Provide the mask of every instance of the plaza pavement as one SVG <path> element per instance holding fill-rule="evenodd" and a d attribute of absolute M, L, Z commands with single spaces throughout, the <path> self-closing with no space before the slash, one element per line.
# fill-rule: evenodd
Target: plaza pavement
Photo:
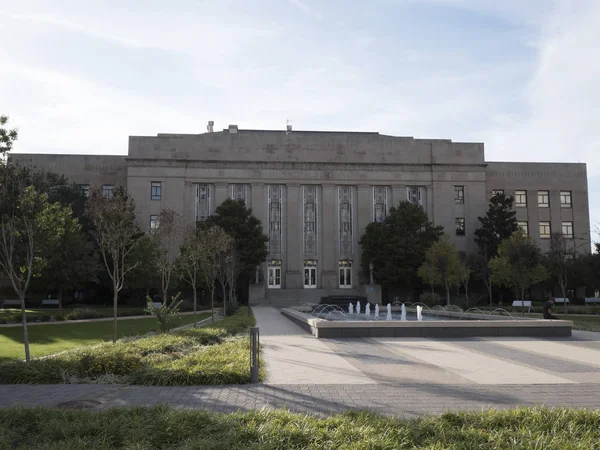
<path fill-rule="evenodd" d="M 199 408 L 225 412 L 266 408 L 286 408 L 293 411 L 324 415 L 345 411 L 367 409 L 385 414 L 412 417 L 424 414 L 437 414 L 449 410 L 481 410 L 491 408 L 501 409 L 522 406 L 577 407 L 600 409 L 600 333 L 574 331 L 572 338 L 537 339 L 527 338 L 403 339 L 381 338 L 318 340 L 284 317 L 275 308 L 255 307 L 254 311 L 261 334 L 262 357 L 267 371 L 267 378 L 263 384 L 249 385 L 197 387 L 161 387 L 104 385 L 0 386 L 0 406 L 23 405 L 41 405 L 65 407 L 107 408 L 117 406 L 169 404 L 183 408 Z"/>

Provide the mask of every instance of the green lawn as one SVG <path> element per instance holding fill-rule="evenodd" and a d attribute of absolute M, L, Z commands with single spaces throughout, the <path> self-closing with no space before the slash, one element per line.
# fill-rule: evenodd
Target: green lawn
<path fill-rule="evenodd" d="M 72 449 L 91 448 L 114 449 L 152 449 L 255 450 L 298 449 L 331 450 L 456 449 L 537 449 L 541 450 L 560 449 L 594 450 L 600 448 L 600 412 L 570 409 L 524 409 L 478 413 L 447 413 L 438 417 L 427 417 L 416 420 L 406 420 L 365 413 L 348 413 L 321 419 L 282 411 L 223 414 L 200 411 L 189 411 L 160 406 L 152 408 L 118 408 L 101 411 L 76 411 L 44 408 L 0 409 L 0 448 L 37 449 Z"/>
<path fill-rule="evenodd" d="M 104 341 L 112 340 L 113 321 L 105 321 L 101 322 L 79 323 L 68 323 L 28 326 L 31 354 L 33 358 L 43 356 L 82 346 L 97 344 Z M 24 359 L 23 334 L 23 327 L 0 327 L 0 362 L 12 359 Z M 159 328 L 157 318 L 150 317 L 146 319 L 127 319 L 118 321 L 118 337 L 140 335 Z M 180 317 L 180 325 L 193 323 L 193 315 L 186 315 Z M 209 313 L 197 314 L 198 320 L 210 317 Z"/>
<path fill-rule="evenodd" d="M 76 308 L 63 308 L 62 312 L 57 309 L 59 308 L 33 308 L 26 310 L 27 320 L 34 321 L 41 317 L 46 317 L 50 316 L 55 317 L 60 314 L 66 315 L 74 310 Z M 5 309 L 0 309 L 0 320 L 11 321 L 19 321 L 21 309 L 10 308 Z M 145 315 L 142 307 L 118 307 L 118 316 Z M 113 313 L 112 307 L 102 307 L 90 306 L 89 308 L 100 314 L 104 317 L 112 317 Z"/>
<path fill-rule="evenodd" d="M 561 319 L 574 321 L 574 328 L 579 330 L 600 332 L 600 316 L 585 316 L 563 315 L 557 314 L 555 315 Z"/>

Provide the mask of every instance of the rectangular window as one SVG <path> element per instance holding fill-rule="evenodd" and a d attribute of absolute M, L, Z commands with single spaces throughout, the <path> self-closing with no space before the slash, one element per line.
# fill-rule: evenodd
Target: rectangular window
<path fill-rule="evenodd" d="M 88 184 L 79 184 L 78 187 L 82 193 L 86 198 L 89 198 L 89 193 L 90 185 Z"/>
<path fill-rule="evenodd" d="M 465 218 L 455 218 L 456 230 L 456 235 L 459 236 L 464 236 L 465 234 Z"/>
<path fill-rule="evenodd" d="M 303 242 L 305 256 L 316 256 L 318 252 L 318 240 L 317 217 L 317 186 L 312 185 L 303 186 L 303 209 L 304 231 L 303 235 L 304 243 Z"/>
<path fill-rule="evenodd" d="M 196 221 L 199 222 L 204 220 L 208 218 L 211 214 L 211 185 L 207 184 L 196 184 L 196 200 L 195 209 Z"/>
<path fill-rule="evenodd" d="M 573 222 L 569 221 L 565 221 L 567 222 L 562 222 L 562 233 L 563 237 L 568 238 L 572 238 L 574 237 L 573 226 Z"/>
<path fill-rule="evenodd" d="M 338 186 L 338 205 L 339 227 L 339 251 L 342 256 L 351 256 L 353 252 L 353 231 L 352 192 L 352 186 Z"/>
<path fill-rule="evenodd" d="M 161 200 L 162 194 L 162 183 L 160 182 L 151 182 L 151 200 Z"/>
<path fill-rule="evenodd" d="M 560 194 L 561 207 L 564 208 L 571 208 L 572 206 L 572 198 L 571 191 L 561 191 Z"/>
<path fill-rule="evenodd" d="M 550 222 L 540 222 L 539 224 L 539 228 L 540 238 L 545 239 L 549 239 L 551 236 L 551 226 Z"/>
<path fill-rule="evenodd" d="M 421 193 L 422 191 L 421 186 L 408 186 L 407 189 L 407 201 L 413 204 L 418 205 L 422 205 L 422 197 Z"/>
<path fill-rule="evenodd" d="M 108 198 L 112 198 L 113 196 L 114 186 L 112 185 L 103 185 L 102 189 L 102 193 L 103 197 Z"/>
<path fill-rule="evenodd" d="M 538 191 L 538 206 L 542 208 L 548 208 L 549 206 L 549 191 L 545 190 L 546 191 Z"/>
<path fill-rule="evenodd" d="M 159 220 L 157 215 L 150 215 L 150 229 L 151 231 L 157 229 L 158 227 Z"/>
<path fill-rule="evenodd" d="M 517 222 L 518 227 L 522 230 L 525 236 L 527 236 L 529 235 L 528 228 L 528 222 L 526 221 L 521 221 Z"/>
<path fill-rule="evenodd" d="M 498 195 L 502 194 L 502 195 L 504 194 L 504 190 L 502 189 L 495 189 L 493 190 L 492 191 L 492 196 Z"/>
<path fill-rule="evenodd" d="M 383 222 L 387 216 L 388 210 L 388 187 L 384 186 L 373 186 L 373 222 Z"/>
<path fill-rule="evenodd" d="M 515 206 L 518 207 L 527 207 L 527 191 L 523 190 L 518 190 L 516 191 L 515 192 Z"/>
<path fill-rule="evenodd" d="M 454 203 L 457 204 L 464 204 L 464 186 L 454 186 Z"/>

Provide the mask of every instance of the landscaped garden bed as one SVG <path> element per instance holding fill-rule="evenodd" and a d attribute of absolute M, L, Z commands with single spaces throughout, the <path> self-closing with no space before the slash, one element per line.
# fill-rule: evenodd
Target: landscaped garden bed
<path fill-rule="evenodd" d="M 200 411 L 177 410 L 163 406 L 150 408 L 112 409 L 101 411 L 77 411 L 40 408 L 0 410 L 0 448 L 80 448 L 145 449 L 182 448 L 243 450 L 298 449 L 434 449 L 573 449 L 590 450 L 599 448 L 600 436 L 600 412 L 568 409 L 524 409 L 478 413 L 447 413 L 438 417 L 428 417 L 416 420 L 404 420 L 365 413 L 348 413 L 323 419 L 281 411 L 222 414 Z"/>
<path fill-rule="evenodd" d="M 248 317 L 247 308 L 242 308 L 235 315 L 205 326 L 146 336 L 121 339 L 116 344 L 108 343 L 75 349 L 41 359 L 34 359 L 28 363 L 23 361 L 10 361 L 0 365 L 0 384 L 113 383 L 172 386 L 177 385 L 206 385 L 249 383 L 249 340 L 246 330 L 255 323 L 254 317 Z"/>

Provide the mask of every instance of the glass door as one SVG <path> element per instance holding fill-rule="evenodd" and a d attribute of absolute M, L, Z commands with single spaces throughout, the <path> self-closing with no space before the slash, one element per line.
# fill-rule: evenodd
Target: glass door
<path fill-rule="evenodd" d="M 273 289 L 277 289 L 281 288 L 281 268 L 279 267 L 268 267 L 268 288 Z"/>
<path fill-rule="evenodd" d="M 339 288 L 352 288 L 352 265 L 351 261 L 340 261 L 339 266 Z"/>
<path fill-rule="evenodd" d="M 310 288 L 308 289 L 316 288 L 316 263 L 305 263 L 304 268 L 304 288 Z"/>

